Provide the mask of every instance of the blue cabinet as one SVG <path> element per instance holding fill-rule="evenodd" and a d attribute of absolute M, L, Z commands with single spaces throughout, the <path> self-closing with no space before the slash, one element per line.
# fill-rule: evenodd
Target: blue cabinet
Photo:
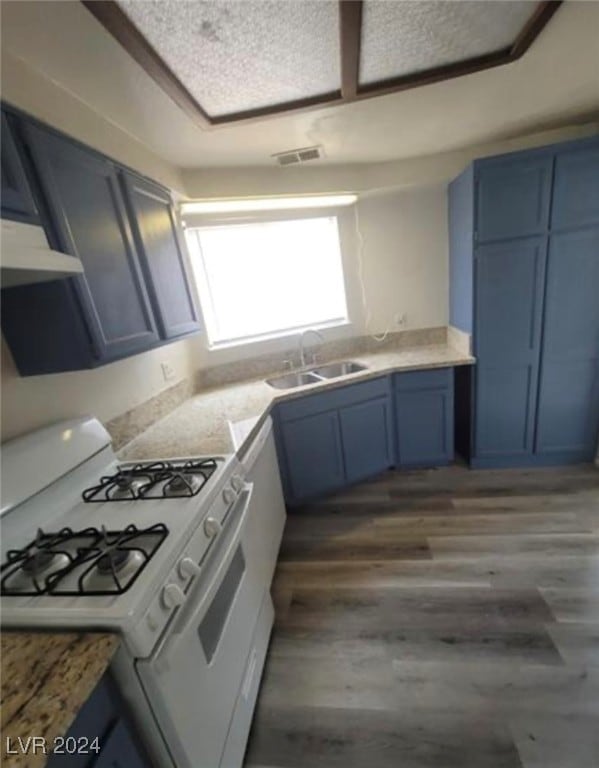
<path fill-rule="evenodd" d="M 17 147 L 8 115 L 2 110 L 1 117 L 1 217 L 28 223 L 38 224 L 39 220 L 37 211 L 29 185 Z"/>
<path fill-rule="evenodd" d="M 284 423 L 282 431 L 284 452 L 286 457 L 288 485 L 291 499 L 298 499 L 315 496 L 341 486 L 344 482 L 344 471 L 338 415 L 337 411 L 328 411 Z"/>
<path fill-rule="evenodd" d="M 435 466 L 449 463 L 453 458 L 454 445 L 453 416 L 453 368 L 417 371 L 382 377 L 357 384 L 341 386 L 333 390 L 307 395 L 279 404 L 275 412 L 275 437 L 286 500 L 290 505 L 335 490 L 375 475 L 397 464 L 403 467 Z"/>
<path fill-rule="evenodd" d="M 477 247 L 475 254 L 475 342 L 474 351 L 477 361 L 475 376 L 476 398 L 478 409 L 474 436 L 475 452 L 478 457 L 499 457 L 531 453 L 533 445 L 542 317 L 542 296 L 544 281 L 546 239 L 532 237 Z"/>
<path fill-rule="evenodd" d="M 77 715 L 65 737 L 64 744 L 60 745 L 61 751 L 50 754 L 46 764 L 48 768 L 150 768 L 151 765 L 130 723 L 128 714 L 121 697 L 109 674 L 107 672 L 97 685 Z"/>
<path fill-rule="evenodd" d="M 133 232 L 156 318 L 159 325 L 162 338 L 169 339 L 196 332 L 201 328 L 188 282 L 180 238 L 170 194 L 157 184 L 127 171 L 120 171 L 130 215 Z"/>
<path fill-rule="evenodd" d="M 454 449 L 453 408 L 453 369 L 440 369 L 396 374 L 393 379 L 395 403 L 395 420 L 397 440 L 397 464 L 401 467 L 431 467 L 448 464 L 453 460 Z"/>
<path fill-rule="evenodd" d="M 592 458 L 597 445 L 599 418 L 599 225 L 588 228 L 556 233 L 551 239 L 547 269 L 547 283 L 545 297 L 545 318 L 542 353 L 542 370 L 539 391 L 536 453 L 543 456 L 560 456 L 566 459 L 581 460 Z"/>
<path fill-rule="evenodd" d="M 170 194 L 162 187 L 123 168 L 107 158 L 30 119 L 12 114 L 14 135 L 29 158 L 28 167 L 41 216 L 51 247 L 79 257 L 85 274 L 66 279 L 4 289 L 2 293 L 2 330 L 21 375 L 34 375 L 94 367 L 138 353 L 198 331 L 200 327 L 187 276 Z"/>
<path fill-rule="evenodd" d="M 555 158 L 554 187 L 551 218 L 551 226 L 553 230 L 587 225 L 599 222 L 599 147 L 574 147 L 558 153 Z"/>
<path fill-rule="evenodd" d="M 282 403 L 276 409 L 275 434 L 286 499 L 291 504 L 331 491 L 378 473 L 393 465 L 393 421 L 389 377 L 382 378 L 305 396 Z"/>
<path fill-rule="evenodd" d="M 475 172 L 475 240 L 482 242 L 544 233 L 547 227 L 549 216 L 553 158 L 549 155 L 534 155 L 532 156 L 512 156 L 482 162 Z"/>
<path fill-rule="evenodd" d="M 51 218 L 61 249 L 81 259 L 84 269 L 84 276 L 71 278 L 76 294 L 85 312 L 86 321 L 98 358 L 106 361 L 147 349 L 159 341 L 158 331 L 145 286 L 115 168 L 111 162 L 84 149 L 61 137 L 32 124 L 27 124 L 24 128 L 50 212 Z"/>
<path fill-rule="evenodd" d="M 342 408 L 339 413 L 346 483 L 352 483 L 377 474 L 393 464 L 393 443 L 391 409 L 391 400 L 385 396 Z"/>
<path fill-rule="evenodd" d="M 592 460 L 596 452 L 599 429 L 599 389 L 597 367 L 599 347 L 599 139 L 593 138 L 475 162 L 449 189 L 451 323 L 472 334 L 477 366 L 473 376 L 459 376 L 458 430 L 460 445 L 474 466 L 510 466 Z"/>

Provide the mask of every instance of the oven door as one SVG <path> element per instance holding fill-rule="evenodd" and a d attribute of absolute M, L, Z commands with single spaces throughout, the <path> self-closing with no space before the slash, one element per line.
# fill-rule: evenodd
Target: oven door
<path fill-rule="evenodd" d="M 264 594 L 259 568 L 247 561 L 246 526 L 253 486 L 247 485 L 240 495 L 237 507 L 233 512 L 233 526 L 219 551 L 214 553 L 211 568 L 186 602 L 161 644 L 148 659 L 137 660 L 136 665 L 138 675 L 176 768 L 213 768 L 219 766 L 230 723 L 243 678 L 256 622 Z"/>

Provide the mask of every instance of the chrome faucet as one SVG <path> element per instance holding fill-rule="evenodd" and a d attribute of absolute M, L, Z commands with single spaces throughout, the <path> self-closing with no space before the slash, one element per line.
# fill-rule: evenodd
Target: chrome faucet
<path fill-rule="evenodd" d="M 302 368 L 307 365 L 305 351 L 305 337 L 311 333 L 318 337 L 320 344 L 324 344 L 324 338 L 320 332 L 314 329 L 307 329 L 300 334 L 298 344 L 299 348 L 300 360 L 300 367 Z"/>

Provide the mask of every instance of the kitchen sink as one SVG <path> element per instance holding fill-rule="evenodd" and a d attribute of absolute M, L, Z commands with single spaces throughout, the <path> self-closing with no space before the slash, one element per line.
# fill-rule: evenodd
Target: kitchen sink
<path fill-rule="evenodd" d="M 322 366 L 310 371 L 304 372 L 292 372 L 266 380 L 267 384 L 274 388 L 281 389 L 289 389 L 324 381 L 330 379 L 366 370 L 366 366 L 350 361 L 345 361 Z"/>
<path fill-rule="evenodd" d="M 344 361 L 322 366 L 314 369 L 313 373 L 322 378 L 329 379 L 354 373 L 366 370 L 366 366 L 350 361 Z"/>
<path fill-rule="evenodd" d="M 275 388 L 280 389 L 288 389 L 315 383 L 322 382 L 323 378 L 318 376 L 311 372 L 293 372 L 270 379 L 266 379 L 266 383 Z"/>

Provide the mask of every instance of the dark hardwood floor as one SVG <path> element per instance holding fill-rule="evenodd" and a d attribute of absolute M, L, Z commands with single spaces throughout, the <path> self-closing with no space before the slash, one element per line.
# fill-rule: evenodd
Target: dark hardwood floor
<path fill-rule="evenodd" d="M 246 758 L 247 768 L 599 768 L 599 469 L 589 466 L 562 469 L 470 471 L 460 467 L 416 472 L 394 472 L 289 514 L 273 589 L 277 616 Z"/>

